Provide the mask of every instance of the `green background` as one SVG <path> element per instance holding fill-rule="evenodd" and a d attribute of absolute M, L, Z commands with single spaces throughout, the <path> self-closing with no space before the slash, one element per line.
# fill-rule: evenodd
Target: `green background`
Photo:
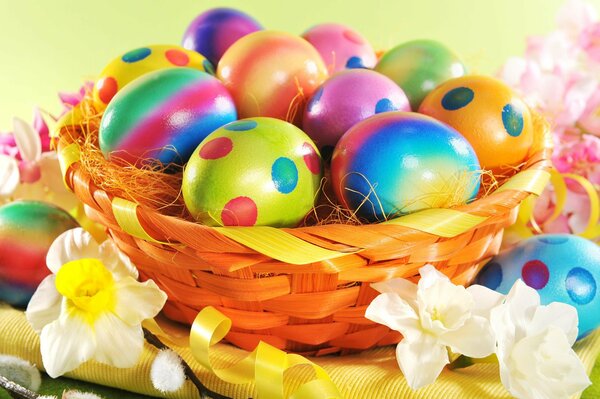
<path fill-rule="evenodd" d="M 316 0 L 292 1 L 258 0 L 219 1 L 163 0 L 104 0 L 98 1 L 52 0 L 0 0 L 0 131 L 10 129 L 12 115 L 30 120 L 32 107 L 38 105 L 55 113 L 59 108 L 56 92 L 60 90 L 74 90 L 86 79 L 93 79 L 108 61 L 127 50 L 148 44 L 179 43 L 187 25 L 200 11 L 217 6 L 231 6 L 247 11 L 268 28 L 300 33 L 312 25 L 323 22 L 341 22 L 349 25 L 365 35 L 377 49 L 384 49 L 409 39 L 429 38 L 443 41 L 461 55 L 474 72 L 494 73 L 506 58 L 523 52 L 526 36 L 553 30 L 556 12 L 563 0 Z M 590 0 L 599 9 L 600 0 Z"/>

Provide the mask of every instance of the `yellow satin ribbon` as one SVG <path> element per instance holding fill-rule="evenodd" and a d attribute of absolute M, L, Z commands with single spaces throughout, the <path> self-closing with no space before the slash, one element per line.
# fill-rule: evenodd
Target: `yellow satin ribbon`
<path fill-rule="evenodd" d="M 553 212 L 545 223 L 553 222 L 563 211 L 567 201 L 568 191 L 565 179 L 570 179 L 576 182 L 583 188 L 589 199 L 590 203 L 590 214 L 586 227 L 583 231 L 573 234 L 588 239 L 594 239 L 600 237 L 600 198 L 593 184 L 583 177 L 578 175 L 567 173 L 563 174 L 553 169 L 550 174 L 550 182 L 553 187 L 555 196 L 555 207 Z M 527 238 L 542 233 L 542 228 L 538 225 L 533 216 L 535 201 L 531 196 L 521 204 L 516 224 L 511 227 L 511 231 L 523 238 Z"/>
<path fill-rule="evenodd" d="M 199 312 L 192 326 L 189 341 L 191 352 L 198 362 L 223 381 L 234 384 L 255 383 L 256 399 L 286 399 L 284 379 L 284 372 L 298 365 L 307 365 L 312 367 L 315 373 L 315 378 L 296 389 L 288 398 L 293 399 L 313 399 L 317 398 L 330 399 L 342 398 L 341 394 L 324 369 L 302 356 L 295 354 L 289 354 L 261 341 L 254 351 L 234 365 L 230 367 L 218 369 L 213 366 L 211 360 L 211 347 L 223 339 L 231 329 L 231 320 L 212 307 L 207 307 Z"/>

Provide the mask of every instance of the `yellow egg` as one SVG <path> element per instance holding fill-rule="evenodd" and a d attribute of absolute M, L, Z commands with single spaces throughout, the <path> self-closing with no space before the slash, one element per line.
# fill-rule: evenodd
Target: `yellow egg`
<path fill-rule="evenodd" d="M 176 45 L 153 45 L 132 50 L 114 59 L 103 69 L 94 86 L 93 93 L 94 102 L 98 110 L 103 110 L 118 91 L 135 79 L 147 73 L 162 69 L 182 67 L 191 68 L 214 74 L 214 69 L 211 63 L 202 55 L 194 51 L 188 50 Z"/>
<path fill-rule="evenodd" d="M 527 159 L 531 147 L 534 142 L 534 129 L 529 108 L 507 85 L 496 79 L 484 76 L 465 76 L 444 82 L 430 93 L 423 101 L 419 109 L 420 112 L 433 117 L 455 128 L 471 143 L 478 157 L 482 168 L 498 172 L 518 165 Z"/>

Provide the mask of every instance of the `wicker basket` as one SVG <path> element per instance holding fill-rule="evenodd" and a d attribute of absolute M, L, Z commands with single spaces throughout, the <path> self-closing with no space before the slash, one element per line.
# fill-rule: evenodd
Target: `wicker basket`
<path fill-rule="evenodd" d="M 498 253 L 504 229 L 515 221 L 520 203 L 532 193 L 539 193 L 547 180 L 550 167 L 551 143 L 544 139 L 519 172 L 493 193 L 470 204 L 451 209 L 420 212 L 384 223 L 357 226 L 337 224 L 285 229 L 261 227 L 213 228 L 168 215 L 121 198 L 98 187 L 79 159 L 80 141 L 95 128 L 72 117 L 70 124 L 64 117 L 57 132 L 59 137 L 58 148 L 66 183 L 86 206 L 88 216 L 106 227 L 117 246 L 133 260 L 143 278 L 152 279 L 170 296 L 164 311 L 168 318 L 189 324 L 204 306 L 213 306 L 233 320 L 233 327 L 226 339 L 237 346 L 250 350 L 261 340 L 285 350 L 306 354 L 344 353 L 399 342 L 400 335 L 363 317 L 366 308 L 377 293 L 369 283 L 397 277 L 415 278 L 421 266 L 430 263 L 459 284 L 468 284 L 488 259 Z M 537 116 L 537 136 L 548 137 L 545 123 Z"/>

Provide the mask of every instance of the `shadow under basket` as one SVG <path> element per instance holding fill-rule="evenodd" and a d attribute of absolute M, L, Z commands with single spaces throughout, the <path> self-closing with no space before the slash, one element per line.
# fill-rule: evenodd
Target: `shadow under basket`
<path fill-rule="evenodd" d="M 504 228 L 515 222 L 520 203 L 532 193 L 539 194 L 549 177 L 551 146 L 545 121 L 536 115 L 536 134 L 541 137 L 538 147 L 515 174 L 506 180 L 492 193 L 467 205 L 446 209 L 426 210 L 381 223 L 360 225 L 332 224 L 295 228 L 247 227 L 208 227 L 148 206 L 133 198 L 123 198 L 122 191 L 108 187 L 92 175 L 84 160 L 90 135 L 96 135 L 100 115 L 89 117 L 89 99 L 60 120 L 56 133 L 58 140 L 57 148 L 66 183 L 86 206 L 86 213 L 90 218 L 106 227 L 110 237 L 138 268 L 143 279 L 153 279 L 169 296 L 163 314 L 174 320 L 190 324 L 204 306 L 213 306 L 232 320 L 233 326 L 227 338 L 230 343 L 251 351 L 262 340 L 284 350 L 313 355 L 352 352 L 396 343 L 402 338 L 398 333 L 364 318 L 366 307 L 378 294 L 369 283 L 400 277 L 416 281 L 420 267 L 430 263 L 458 284 L 468 285 L 486 262 L 499 251 Z"/>

